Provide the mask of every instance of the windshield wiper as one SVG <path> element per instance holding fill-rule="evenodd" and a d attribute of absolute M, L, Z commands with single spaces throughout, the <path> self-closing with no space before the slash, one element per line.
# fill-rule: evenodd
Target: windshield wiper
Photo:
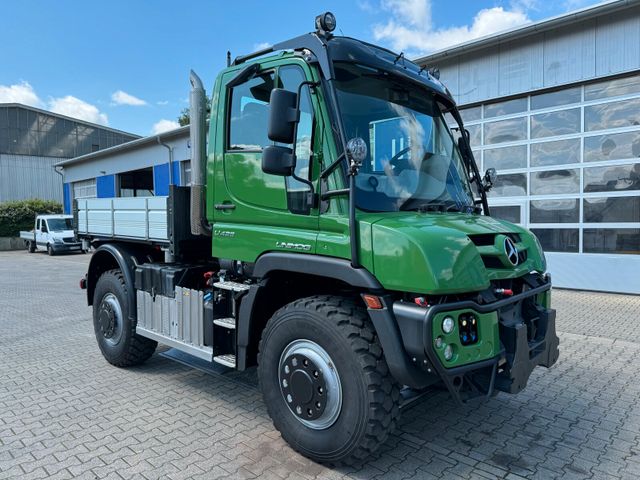
<path fill-rule="evenodd" d="M 420 199 L 410 199 L 398 208 L 402 211 L 420 211 L 424 212 L 429 211 L 438 211 L 447 212 L 452 211 L 461 212 L 466 211 L 460 207 L 454 202 L 424 202 L 414 206 L 410 206 Z"/>

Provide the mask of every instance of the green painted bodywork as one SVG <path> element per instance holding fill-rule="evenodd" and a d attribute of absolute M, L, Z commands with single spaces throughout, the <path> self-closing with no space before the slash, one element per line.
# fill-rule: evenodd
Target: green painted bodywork
<path fill-rule="evenodd" d="M 442 365 L 446 368 L 451 368 L 493 358 L 500 354 L 501 348 L 500 343 L 497 312 L 481 314 L 469 309 L 464 309 L 439 313 L 434 316 L 432 325 L 434 349 Z M 475 344 L 463 346 L 460 341 L 459 334 L 458 316 L 471 313 L 477 318 L 478 326 L 478 340 Z M 454 319 L 455 327 L 451 333 L 445 334 L 442 329 L 442 321 L 446 316 L 450 316 Z M 444 356 L 445 345 L 452 345 L 453 353 L 451 360 L 446 360 Z M 435 342 L 439 336 L 443 341 L 440 348 L 436 347 Z"/>
<path fill-rule="evenodd" d="M 544 256 L 536 237 L 521 227 L 486 216 L 460 213 L 411 212 L 373 213 L 358 211 L 357 215 L 360 262 L 389 291 L 436 295 L 478 292 L 489 287 L 492 280 L 516 278 L 532 271 L 544 272 L 546 268 Z M 275 251 L 297 252 L 350 259 L 347 197 L 334 197 L 306 214 L 294 214 L 287 209 L 285 178 L 263 173 L 261 166 L 261 151 L 226 151 L 228 95 L 226 85 L 246 64 L 224 69 L 216 80 L 212 97 L 212 110 L 208 143 L 207 186 L 206 200 L 208 221 L 213 225 L 212 253 L 214 257 L 254 262 L 264 253 Z M 320 191 L 319 172 L 336 158 L 338 150 L 331 127 L 323 89 L 318 88 L 311 95 L 315 119 L 310 166 L 310 180 L 314 183 L 316 192 Z M 497 314 L 480 315 L 480 339 L 477 345 L 463 348 L 458 342 L 454 361 L 442 363 L 452 366 L 485 359 L 497 354 L 499 347 Z M 527 252 L 527 260 L 515 268 L 506 262 L 503 245 L 504 236 L 498 235 L 494 245 L 476 246 L 469 236 L 486 234 L 518 234 L 518 250 Z M 273 70 L 276 75 L 280 66 L 299 65 L 308 80 L 318 81 L 320 77 L 317 70 L 292 53 L 283 53 L 258 60 L 262 70 Z M 326 190 L 346 188 L 343 172 L 338 167 L 322 187 Z M 486 268 L 482 255 L 495 258 L 502 264 L 497 268 Z M 214 204 L 234 203 L 234 210 L 215 210 Z M 451 334 L 445 341 L 456 344 L 457 334 Z M 550 297 L 544 296 L 540 301 L 547 305 Z M 440 328 L 437 320 L 433 329 Z"/>

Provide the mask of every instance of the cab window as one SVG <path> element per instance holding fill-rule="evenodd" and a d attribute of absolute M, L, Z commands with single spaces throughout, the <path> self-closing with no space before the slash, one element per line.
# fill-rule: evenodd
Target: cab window
<path fill-rule="evenodd" d="M 298 125 L 296 143 L 296 151 L 297 161 L 295 171 L 296 176 L 306 179 L 311 179 L 311 165 L 313 138 L 313 112 L 310 93 L 307 85 L 301 89 L 300 108 L 300 120 Z M 307 197 L 310 190 L 307 185 L 291 177 L 286 177 L 288 208 L 294 213 L 309 213 L 309 208 Z M 279 87 L 296 93 L 301 83 L 306 80 L 303 70 L 298 66 L 291 65 L 282 67 L 278 70 Z"/>
<path fill-rule="evenodd" d="M 271 143 L 268 138 L 267 132 L 268 112 L 268 105 L 271 91 L 274 87 L 274 71 L 263 73 L 232 89 L 230 110 L 228 150 L 235 151 L 260 151 Z"/>

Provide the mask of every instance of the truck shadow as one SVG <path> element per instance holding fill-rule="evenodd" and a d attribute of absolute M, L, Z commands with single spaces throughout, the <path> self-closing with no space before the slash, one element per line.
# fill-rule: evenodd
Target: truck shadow
<path fill-rule="evenodd" d="M 559 439 L 544 436 L 544 429 L 556 412 L 547 412 L 543 403 L 538 403 L 536 411 L 524 407 L 535 393 L 512 396 L 501 394 L 488 401 L 476 401 L 459 407 L 445 390 L 433 387 L 402 407 L 402 415 L 395 431 L 375 454 L 361 463 L 350 466 L 319 465 L 295 453 L 280 439 L 274 442 L 272 434 L 266 442 L 263 435 L 257 435 L 248 455 L 256 462 L 275 456 L 284 461 L 279 467 L 301 475 L 318 476 L 329 469 L 351 477 L 365 479 L 388 475 L 391 470 L 399 475 L 424 472 L 439 475 L 452 467 L 460 474 L 471 474 L 475 464 L 482 463 L 489 469 L 493 466 L 502 471 L 527 476 L 535 473 L 536 467 L 531 458 L 531 452 L 546 453 Z M 223 405 L 244 411 L 240 414 L 255 418 L 267 431 L 273 428 L 259 392 L 256 369 L 252 368 L 244 372 L 237 372 L 218 365 L 199 360 L 172 349 L 157 352 L 146 364 L 136 368 L 146 374 L 168 376 L 183 385 L 184 389 L 203 394 L 211 399 L 212 405 Z M 209 375 L 216 381 L 203 381 L 202 375 L 188 373 L 192 368 Z"/>

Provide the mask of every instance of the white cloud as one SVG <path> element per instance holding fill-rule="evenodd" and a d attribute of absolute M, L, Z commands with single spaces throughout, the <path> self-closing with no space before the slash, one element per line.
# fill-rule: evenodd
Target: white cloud
<path fill-rule="evenodd" d="M 48 105 L 48 109 L 53 112 L 93 123 L 104 125 L 108 125 L 108 118 L 106 114 L 99 111 L 97 107 L 75 97 L 70 95 L 63 97 L 50 99 Z"/>
<path fill-rule="evenodd" d="M 147 104 L 147 102 L 139 98 L 129 94 L 121 90 L 118 90 L 111 95 L 111 99 L 114 105 L 123 105 L 138 106 L 142 106 Z"/>
<path fill-rule="evenodd" d="M 0 85 L 0 103 L 19 103 L 36 107 L 43 107 L 44 103 L 38 96 L 32 86 L 27 82 L 24 81 L 19 84 L 9 85 L 10 86 Z"/>
<path fill-rule="evenodd" d="M 164 119 L 161 119 L 153 125 L 152 130 L 152 134 L 158 134 L 167 131 L 179 128 L 180 124 L 176 121 Z"/>
<path fill-rule="evenodd" d="M 253 49 L 253 51 L 258 51 L 272 46 L 272 44 L 267 42 L 260 42 L 262 43 L 258 43 L 254 44 Z"/>
<path fill-rule="evenodd" d="M 157 105 L 162 105 L 160 106 L 168 105 L 169 101 L 168 100 L 165 100 L 161 101 L 156 101 Z"/>
<path fill-rule="evenodd" d="M 391 13 L 391 18 L 387 23 L 374 25 L 373 33 L 376 40 L 388 42 L 393 49 L 404 52 L 411 56 L 438 50 L 531 22 L 525 10 L 524 5 L 534 5 L 532 1 L 514 2 L 510 8 L 498 7 L 482 9 L 475 15 L 471 25 L 453 26 L 446 28 L 437 28 L 433 25 L 430 0 L 381 0 L 381 8 Z"/>

